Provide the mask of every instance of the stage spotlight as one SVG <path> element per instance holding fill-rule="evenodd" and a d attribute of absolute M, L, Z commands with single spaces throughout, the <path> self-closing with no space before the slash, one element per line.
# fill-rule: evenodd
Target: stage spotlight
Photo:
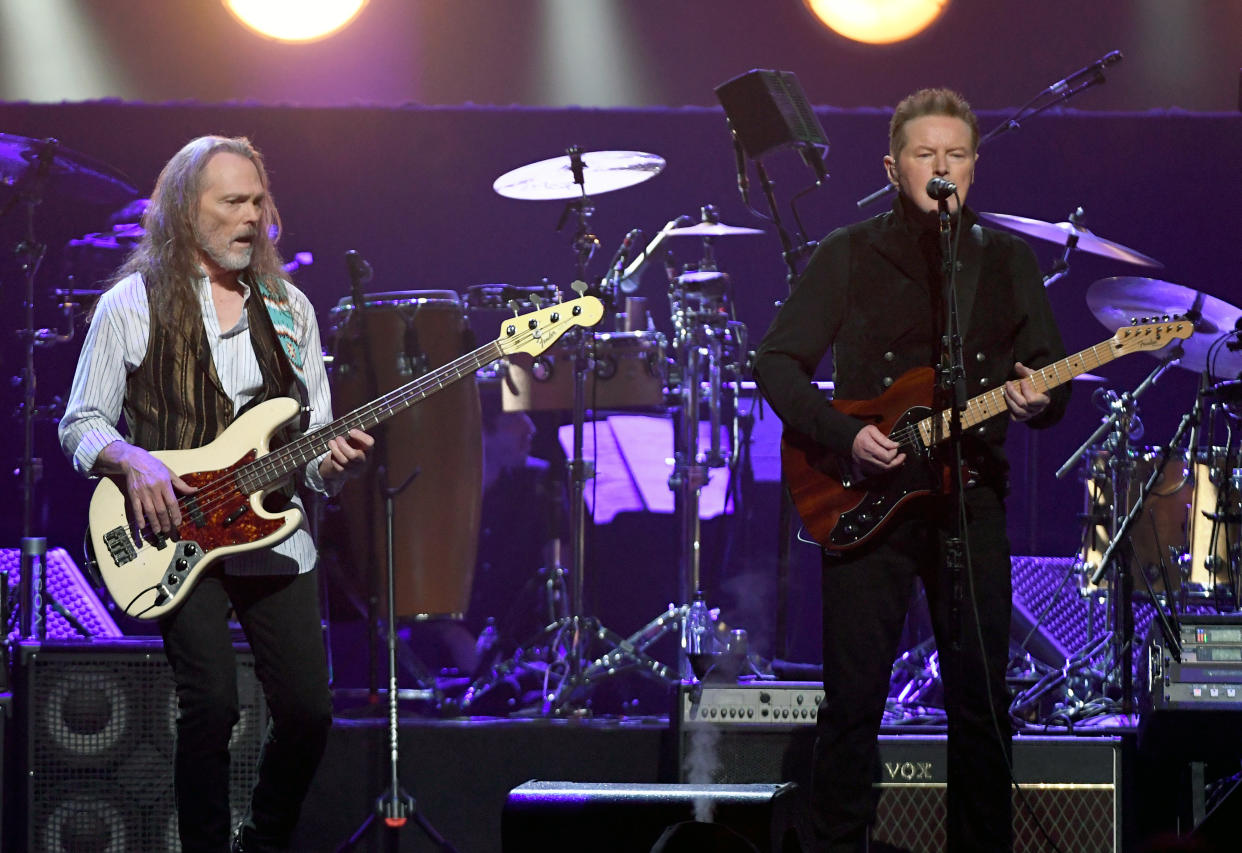
<path fill-rule="evenodd" d="M 841 35 L 856 41 L 873 44 L 886 44 L 905 40 L 921 32 L 933 23 L 949 4 L 949 0 L 804 0 L 805 5 L 824 24 Z"/>
<path fill-rule="evenodd" d="M 290 42 L 308 42 L 324 38 L 340 30 L 352 21 L 366 4 L 367 0 L 223 0 L 225 7 L 246 26 L 259 34 L 276 40 Z"/>

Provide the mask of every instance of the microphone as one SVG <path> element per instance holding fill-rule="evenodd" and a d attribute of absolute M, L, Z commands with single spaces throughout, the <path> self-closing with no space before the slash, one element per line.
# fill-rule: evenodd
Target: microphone
<path fill-rule="evenodd" d="M 362 290 L 362 284 L 371 280 L 373 273 L 371 266 L 357 251 L 350 249 L 345 254 L 345 259 L 348 272 L 351 282 L 351 298 L 355 309 L 365 308 L 365 295 Z"/>
<path fill-rule="evenodd" d="M 940 201 L 945 200 L 957 193 L 957 188 L 956 184 L 941 177 L 933 177 L 929 181 L 926 187 L 926 192 L 928 196 L 934 200 Z"/>
<path fill-rule="evenodd" d="M 622 293 L 631 294 L 638 290 L 641 280 L 641 276 L 649 260 L 659 250 L 668 234 L 672 230 L 692 224 L 694 219 L 686 215 L 682 215 L 670 221 L 658 232 L 647 246 L 633 258 L 628 260 L 628 264 L 621 273 L 618 286 Z M 631 234 L 637 234 L 636 239 L 641 239 L 642 233 L 639 229 L 635 229 Z"/>
<path fill-rule="evenodd" d="M 1091 399 L 1093 404 L 1100 410 L 1106 413 L 1111 412 L 1113 407 L 1121 398 L 1114 390 L 1102 387 L 1097 387 L 1092 393 Z"/>
<path fill-rule="evenodd" d="M 1092 74 L 1098 75 L 1100 81 L 1103 82 L 1103 69 L 1122 61 L 1124 55 L 1118 50 L 1114 50 L 1089 65 L 1084 67 L 1051 85 L 1045 90 L 1045 94 L 1060 94 L 1067 90 L 1071 84 L 1080 80 Z"/>
<path fill-rule="evenodd" d="M 345 254 L 345 258 L 347 267 L 351 280 L 359 284 L 369 282 L 373 276 L 373 271 L 371 265 L 355 250 L 350 249 Z"/>
<path fill-rule="evenodd" d="M 630 259 L 632 249 L 643 236 L 643 231 L 639 228 L 634 228 L 627 233 L 618 251 L 618 256 L 613 268 L 619 271 L 623 269 Z"/>

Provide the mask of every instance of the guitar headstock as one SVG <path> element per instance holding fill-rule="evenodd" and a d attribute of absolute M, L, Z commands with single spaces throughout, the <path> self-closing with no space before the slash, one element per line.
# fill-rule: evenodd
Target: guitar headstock
<path fill-rule="evenodd" d="M 568 302 L 560 303 L 510 319 L 502 323 L 497 343 L 504 354 L 526 353 L 532 356 L 539 355 L 571 328 L 595 326 L 603 317 L 603 306 L 600 300 L 593 296 L 585 295 Z"/>
<path fill-rule="evenodd" d="M 1189 319 L 1176 318 L 1153 320 L 1149 322 L 1136 322 L 1130 326 L 1119 328 L 1114 335 L 1112 343 L 1119 355 L 1142 351 L 1155 351 L 1163 348 L 1176 339 L 1187 339 L 1194 333 L 1194 325 Z"/>

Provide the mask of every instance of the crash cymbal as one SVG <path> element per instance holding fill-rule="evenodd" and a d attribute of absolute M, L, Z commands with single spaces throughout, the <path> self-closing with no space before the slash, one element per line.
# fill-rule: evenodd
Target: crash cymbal
<path fill-rule="evenodd" d="M 998 213 L 980 212 L 979 217 L 1026 235 L 1065 246 L 1071 240 L 1076 239 L 1075 248 L 1088 253 L 1143 266 L 1158 268 L 1164 266 L 1161 262 L 1115 242 L 1099 237 L 1088 229 L 1066 222 L 1051 223 L 1019 216 Z"/>
<path fill-rule="evenodd" d="M 703 237 L 712 237 L 762 234 L 763 230 L 746 227 L 729 225 L 717 222 L 700 222 L 691 225 L 668 230 L 667 235 L 671 237 L 688 237 L 692 236 Z"/>
<path fill-rule="evenodd" d="M 1087 289 L 1086 298 L 1091 313 L 1110 331 L 1128 325 L 1137 317 L 1181 316 L 1192 321 L 1195 332 L 1181 343 L 1185 353 L 1178 365 L 1200 373 L 1210 370 L 1216 376 L 1235 377 L 1242 373 L 1242 352 L 1231 352 L 1222 345 L 1213 354 L 1213 363 L 1209 365 L 1207 359 L 1211 345 L 1224 334 L 1232 331 L 1242 315 L 1242 310 L 1222 300 L 1200 291 L 1165 281 L 1138 277 L 1110 277 L 1095 282 Z"/>
<path fill-rule="evenodd" d="M 581 186 L 575 181 L 570 157 L 566 155 L 532 163 L 512 170 L 500 176 L 493 184 L 493 189 L 502 196 L 523 200 L 566 200 L 578 198 L 584 195 L 593 196 L 639 184 L 659 174 L 665 166 L 665 160 L 657 155 L 633 151 L 596 151 L 581 153 L 583 182 Z"/>
<path fill-rule="evenodd" d="M 62 146 L 55 140 L 38 140 L 20 136 L 0 133 L 0 190 L 21 184 L 28 185 L 37 179 L 40 158 L 47 164 L 43 195 L 61 196 L 92 204 L 119 204 L 138 195 L 137 191 L 120 172 L 100 162 Z"/>

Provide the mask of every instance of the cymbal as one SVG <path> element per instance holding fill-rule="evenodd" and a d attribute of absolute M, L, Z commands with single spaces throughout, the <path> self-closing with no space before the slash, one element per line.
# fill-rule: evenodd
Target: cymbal
<path fill-rule="evenodd" d="M 762 234 L 763 230 L 739 226 L 733 226 L 717 222 L 700 222 L 691 225 L 667 230 L 667 235 L 671 237 L 686 236 L 711 237 Z"/>
<path fill-rule="evenodd" d="M 1073 238 L 1077 239 L 1074 248 L 1092 254 L 1143 266 L 1158 268 L 1163 267 L 1162 263 L 1130 248 L 1098 236 L 1089 230 L 1067 221 L 1054 223 L 1008 214 L 981 212 L 980 217 L 1023 234 L 1065 246 Z"/>
<path fill-rule="evenodd" d="M 581 185 L 575 182 L 570 157 L 565 155 L 521 166 L 502 175 L 493 183 L 493 189 L 501 196 L 523 200 L 566 200 L 578 198 L 584 195 L 593 196 L 639 184 L 659 174 L 665 166 L 665 160 L 657 155 L 633 151 L 597 151 L 582 153 L 583 181 Z"/>
<path fill-rule="evenodd" d="M 0 187 L 12 187 L 24 179 L 32 180 L 41 152 L 48 163 L 45 188 L 53 195 L 70 197 L 83 202 L 95 204 L 119 204 L 138 196 L 137 191 L 120 172 L 107 165 L 60 145 L 54 140 L 38 140 L 20 136 L 0 133 Z"/>
<path fill-rule="evenodd" d="M 1192 321 L 1195 330 L 1191 337 L 1181 342 L 1185 354 L 1179 363 L 1181 367 L 1198 372 L 1206 372 L 1209 368 L 1218 376 L 1236 376 L 1242 372 L 1242 352 L 1232 352 L 1222 346 L 1213 353 L 1213 364 L 1207 364 L 1209 347 L 1224 334 L 1233 330 L 1242 314 L 1242 310 L 1222 300 L 1200 291 L 1165 281 L 1138 277 L 1110 277 L 1095 282 L 1087 288 L 1086 298 L 1088 307 L 1096 318 L 1110 331 L 1129 324 L 1133 318 L 1180 315 Z"/>

